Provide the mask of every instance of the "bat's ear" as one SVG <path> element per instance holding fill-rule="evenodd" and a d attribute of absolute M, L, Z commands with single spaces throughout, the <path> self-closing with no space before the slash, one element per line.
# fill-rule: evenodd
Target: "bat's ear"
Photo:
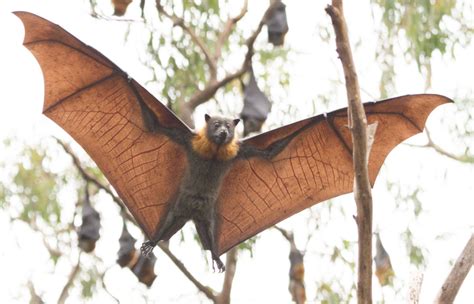
<path fill-rule="evenodd" d="M 233 122 L 234 122 L 234 126 L 236 126 L 240 121 L 240 119 L 234 119 Z"/>
<path fill-rule="evenodd" d="M 205 114 L 205 121 L 208 122 L 211 117 L 207 114 Z"/>

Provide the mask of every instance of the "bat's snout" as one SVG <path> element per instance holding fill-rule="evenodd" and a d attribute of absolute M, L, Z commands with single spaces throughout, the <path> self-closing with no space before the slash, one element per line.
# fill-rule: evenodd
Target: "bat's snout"
<path fill-rule="evenodd" d="M 226 142 L 228 135 L 228 134 L 227 130 L 222 130 L 218 132 L 217 137 L 217 142 L 218 144 L 222 144 Z"/>

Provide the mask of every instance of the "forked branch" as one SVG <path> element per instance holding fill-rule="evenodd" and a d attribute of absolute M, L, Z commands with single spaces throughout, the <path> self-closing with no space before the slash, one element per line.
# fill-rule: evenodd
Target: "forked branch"
<path fill-rule="evenodd" d="M 229 18 L 224 26 L 224 28 L 217 40 L 214 56 L 214 60 L 217 62 L 221 56 L 223 46 L 228 39 L 237 22 L 241 20 L 247 12 L 248 4 L 248 0 L 245 0 L 242 8 L 241 11 L 237 16 Z"/>
<path fill-rule="evenodd" d="M 247 52 L 242 63 L 241 68 L 234 72 L 226 75 L 223 79 L 217 81 L 217 80 L 210 79 L 205 86 L 205 88 L 196 92 L 190 99 L 187 105 L 192 112 L 197 106 L 209 100 L 214 96 L 218 89 L 226 85 L 230 82 L 240 77 L 250 68 L 251 64 L 251 60 L 254 53 L 254 44 L 264 25 L 268 17 L 276 7 L 276 3 L 273 3 L 268 7 L 266 11 L 263 15 L 261 20 L 256 30 L 252 34 L 246 41 Z"/>
<path fill-rule="evenodd" d="M 213 58 L 210 51 L 205 44 L 202 39 L 198 36 L 196 32 L 186 25 L 184 19 L 175 15 L 175 14 L 168 13 L 162 5 L 160 0 L 156 0 L 156 7 L 159 13 L 168 18 L 172 21 L 174 26 L 178 26 L 182 28 L 184 32 L 186 32 L 191 38 L 193 42 L 197 45 L 204 55 L 207 63 L 209 67 L 211 75 L 216 75 L 217 67 L 216 61 Z"/>

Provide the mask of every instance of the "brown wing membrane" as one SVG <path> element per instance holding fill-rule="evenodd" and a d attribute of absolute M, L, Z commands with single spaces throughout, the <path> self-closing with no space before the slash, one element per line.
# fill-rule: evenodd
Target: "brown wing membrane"
<path fill-rule="evenodd" d="M 191 132 L 179 119 L 135 81 L 131 79 L 119 68 L 97 51 L 83 43 L 57 25 L 30 13 L 24 12 L 14 13 L 23 21 L 26 31 L 24 44 L 34 55 L 39 62 L 43 71 L 45 82 L 45 91 L 44 114 L 50 118 L 69 133 L 89 154 L 116 190 L 147 235 L 152 236 L 172 196 L 177 190 L 182 173 L 186 165 L 185 153 L 180 147 L 163 135 L 146 132 L 137 98 L 141 98 L 155 113 L 162 124 L 167 127 L 181 128 Z"/>
<path fill-rule="evenodd" d="M 315 116 L 245 140 L 243 145 L 252 145 L 260 149 L 265 149 L 275 142 L 300 130 L 300 134 L 292 140 L 282 152 L 270 161 L 255 157 L 248 159 L 238 160 L 225 179 L 219 198 L 218 209 L 219 216 L 218 227 L 218 251 L 220 255 L 235 245 L 286 218 L 317 203 L 352 191 L 353 185 L 352 142 L 350 132 L 347 126 L 347 109 L 341 109 L 325 115 Z M 369 123 L 379 122 L 369 160 L 369 172 L 371 183 L 374 183 L 381 166 L 389 152 L 402 141 L 422 131 L 429 113 L 439 105 L 450 102 L 448 98 L 442 96 L 425 94 L 394 98 L 375 103 L 364 104 Z"/>

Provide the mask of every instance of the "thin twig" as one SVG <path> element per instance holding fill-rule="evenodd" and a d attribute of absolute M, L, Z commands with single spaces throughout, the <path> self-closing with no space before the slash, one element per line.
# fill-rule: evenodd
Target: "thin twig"
<path fill-rule="evenodd" d="M 425 129 L 428 141 L 426 144 L 422 145 L 412 144 L 406 143 L 404 144 L 411 147 L 420 148 L 431 148 L 437 152 L 438 153 L 452 159 L 463 163 L 467 163 L 471 164 L 474 163 L 474 156 L 468 155 L 458 155 L 447 151 L 443 148 L 436 144 L 433 140 L 428 129 L 425 126 Z"/>
<path fill-rule="evenodd" d="M 219 36 L 217 40 L 215 48 L 214 57 L 215 62 L 216 62 L 220 59 L 222 52 L 222 48 L 225 43 L 228 39 L 237 22 L 241 20 L 247 12 L 248 6 L 248 0 L 245 0 L 241 10 L 239 14 L 235 17 L 231 18 L 229 18 L 224 26 L 224 29 Z"/>
<path fill-rule="evenodd" d="M 209 287 L 204 285 L 195 278 L 184 265 L 169 249 L 166 245 L 161 242 L 156 245 L 165 253 L 178 268 L 196 287 L 196 288 L 202 292 L 206 295 L 206 297 L 215 302 L 216 301 L 216 297 L 215 292 Z"/>
<path fill-rule="evenodd" d="M 426 127 L 425 130 L 427 135 L 428 141 L 428 143 L 424 146 L 432 148 L 437 152 L 443 155 L 460 162 L 467 163 L 474 163 L 474 158 L 473 156 L 465 155 L 456 155 L 445 150 L 436 144 L 433 141 L 429 131 Z"/>
<path fill-rule="evenodd" d="M 106 274 L 110 268 L 110 267 L 104 271 L 101 275 L 100 277 L 101 281 L 101 284 L 103 288 L 116 303 L 120 303 L 120 300 L 113 295 L 110 291 L 105 283 L 105 282 L 104 278 Z"/>
<path fill-rule="evenodd" d="M 326 11 L 330 16 L 336 35 L 336 39 L 337 51 L 342 64 L 346 81 L 346 87 L 349 107 L 348 108 L 349 125 L 351 130 L 353 143 L 354 188 L 354 194 L 357 207 L 357 220 L 359 244 L 358 249 L 358 280 L 357 289 L 358 303 L 372 303 L 372 202 L 371 187 L 368 175 L 368 150 L 367 121 L 363 107 L 360 99 L 360 89 L 353 59 L 348 35 L 348 31 L 343 12 L 342 0 L 333 0 L 331 5 L 327 6 Z"/>
<path fill-rule="evenodd" d="M 179 17 L 174 14 L 171 14 L 166 11 L 162 5 L 160 0 L 156 0 L 156 7 L 159 13 L 168 18 L 172 21 L 174 26 L 178 26 L 182 28 L 184 32 L 186 32 L 191 38 L 193 42 L 197 45 L 204 55 L 210 70 L 211 78 L 216 76 L 217 72 L 217 64 L 215 60 L 214 61 L 210 51 L 207 47 L 203 41 L 190 27 L 186 25 L 183 18 Z"/>
<path fill-rule="evenodd" d="M 434 302 L 435 304 L 453 303 L 460 288 L 465 278 L 471 269 L 474 264 L 474 234 L 471 234 L 471 236 L 462 252 L 455 263 L 451 271 L 446 280 L 442 286 Z"/>
<path fill-rule="evenodd" d="M 52 256 L 59 257 L 63 255 L 63 253 L 59 250 L 57 246 L 54 248 L 51 246 L 47 240 L 48 237 L 51 237 L 51 235 L 48 235 L 40 229 L 36 222 L 36 218 L 34 215 L 33 217 L 30 221 L 26 221 L 31 229 L 36 232 L 40 234 L 41 234 L 43 243 L 45 247 L 48 251 L 51 257 Z M 55 230 L 53 231 L 55 239 L 60 233 L 64 233 L 72 231 L 74 226 L 71 222 L 67 229 Z M 16 218 L 12 218 L 12 220 L 20 221 L 25 223 L 25 219 Z"/>
<path fill-rule="evenodd" d="M 72 285 L 74 280 L 78 274 L 80 270 L 80 265 L 81 251 L 79 251 L 78 259 L 76 264 L 72 269 L 70 273 L 67 281 L 62 290 L 59 298 L 58 301 L 59 304 L 64 304 L 67 299 L 69 295 L 69 289 Z"/>
<path fill-rule="evenodd" d="M 30 295 L 30 299 L 29 303 L 32 304 L 43 304 L 44 302 L 40 296 L 37 293 L 35 289 L 34 285 L 30 279 L 27 283 L 27 286 L 29 290 Z"/>

